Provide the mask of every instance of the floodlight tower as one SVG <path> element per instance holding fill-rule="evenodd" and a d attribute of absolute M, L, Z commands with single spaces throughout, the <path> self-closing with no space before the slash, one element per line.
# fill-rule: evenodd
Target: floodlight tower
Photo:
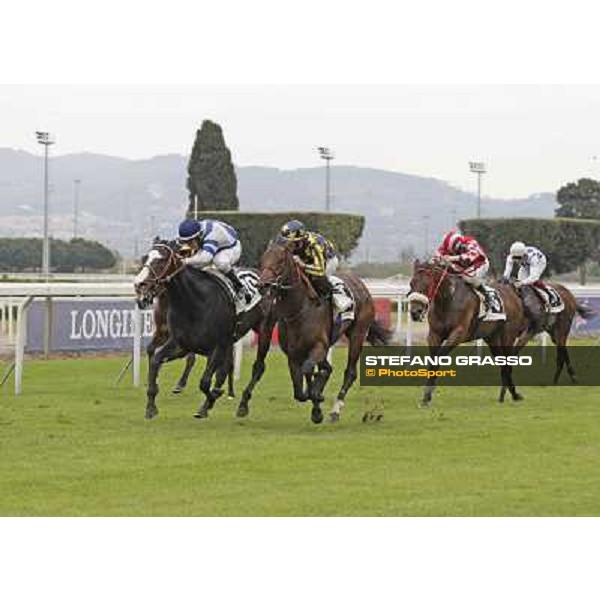
<path fill-rule="evenodd" d="M 44 210 L 43 233 L 42 273 L 47 279 L 50 272 L 50 248 L 48 232 L 48 199 L 49 195 L 48 176 L 48 162 L 49 146 L 55 143 L 55 139 L 53 135 L 47 132 L 36 131 L 37 142 L 44 146 Z"/>
<path fill-rule="evenodd" d="M 326 160 L 326 182 L 325 207 L 327 212 L 331 211 L 330 210 L 330 162 L 334 159 L 334 155 L 330 148 L 324 147 L 318 147 L 318 151 L 321 159 Z"/>
<path fill-rule="evenodd" d="M 481 162 L 469 162 L 469 167 L 471 172 L 477 174 L 477 219 L 481 219 L 481 181 L 482 175 L 486 173 L 486 168 L 485 163 Z"/>

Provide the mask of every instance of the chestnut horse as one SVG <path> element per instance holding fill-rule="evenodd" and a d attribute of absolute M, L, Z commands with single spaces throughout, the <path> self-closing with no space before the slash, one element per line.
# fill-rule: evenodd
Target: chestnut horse
<path fill-rule="evenodd" d="M 432 356 L 448 355 L 457 345 L 481 338 L 486 342 L 494 356 L 514 354 L 513 345 L 518 336 L 525 330 L 526 325 L 523 306 L 513 287 L 507 284 L 497 284 L 493 286 L 499 293 L 502 298 L 506 315 L 506 321 L 483 321 L 478 318 L 480 300 L 470 286 L 458 275 L 451 273 L 448 267 L 436 262 L 423 262 L 415 261 L 408 299 L 412 318 L 416 321 L 422 320 L 426 310 L 429 324 L 428 343 Z M 499 401 L 503 401 L 505 388 L 509 390 L 513 400 L 521 400 L 522 396 L 517 392 L 512 379 L 512 367 L 500 366 L 502 389 Z M 436 377 L 428 378 L 421 402 L 424 407 L 431 403 L 435 387 Z"/>
<path fill-rule="evenodd" d="M 333 316 L 331 302 L 319 299 L 306 274 L 296 262 L 290 249 L 283 243 L 272 243 L 261 257 L 259 289 L 275 298 L 272 306 L 273 314 L 278 324 L 280 344 L 288 359 L 288 364 L 293 386 L 294 398 L 302 403 L 309 399 L 312 403 L 311 420 L 315 423 L 322 423 L 323 415 L 320 405 L 324 401 L 323 392 L 333 369 L 327 358 L 328 350 L 337 341 L 332 339 Z M 373 345 L 386 345 L 390 334 L 375 318 L 375 310 L 372 298 L 363 282 L 353 274 L 342 274 L 341 278 L 352 293 L 355 303 L 355 318 L 344 331 L 348 341 L 348 354 L 343 383 L 329 417 L 334 422 L 338 421 L 345 401 L 345 396 L 357 377 L 357 364 L 362 347 L 367 339 Z M 249 398 L 245 391 L 242 402 Z"/>

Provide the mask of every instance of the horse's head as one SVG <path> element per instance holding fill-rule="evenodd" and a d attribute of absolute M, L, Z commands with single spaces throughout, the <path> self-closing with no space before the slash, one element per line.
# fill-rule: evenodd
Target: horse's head
<path fill-rule="evenodd" d="M 263 293 L 269 290 L 278 293 L 291 287 L 295 268 L 296 268 L 292 253 L 286 244 L 279 241 L 271 243 L 262 255 L 260 263 L 260 275 L 258 283 L 258 289 Z"/>
<path fill-rule="evenodd" d="M 176 274 L 183 266 L 182 260 L 176 252 L 174 243 L 165 240 L 155 241 L 155 242 L 146 257 L 143 267 L 134 280 L 134 285 L 136 296 L 136 301 L 139 307 L 143 309 L 149 306 L 157 295 L 172 276 Z"/>
<path fill-rule="evenodd" d="M 438 263 L 434 262 L 422 262 L 415 260 L 413 268 L 413 273 L 410 283 L 410 291 L 408 296 L 410 314 L 414 322 L 423 320 L 431 302 L 435 297 L 447 274 L 448 270 Z"/>

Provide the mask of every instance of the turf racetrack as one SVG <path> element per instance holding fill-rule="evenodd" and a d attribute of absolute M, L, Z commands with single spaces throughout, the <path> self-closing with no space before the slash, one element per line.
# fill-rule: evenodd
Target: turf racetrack
<path fill-rule="evenodd" d="M 127 377 L 118 388 L 112 384 L 125 358 L 88 358 L 26 362 L 23 396 L 16 398 L 6 388 L 0 398 L 0 515 L 466 515 L 600 515 L 600 399 L 597 388 L 523 388 L 525 402 L 496 404 L 496 388 L 445 388 L 436 393 L 433 409 L 417 409 L 419 388 L 353 388 L 339 424 L 312 425 L 309 404 L 294 403 L 283 357 L 278 350 L 270 355 L 264 380 L 257 389 L 247 420 L 234 418 L 237 402 L 221 398 L 207 421 L 191 418 L 200 398 L 195 388 L 202 364 L 195 367 L 188 390 L 178 397 L 168 392 L 184 363 L 167 364 L 163 372 L 157 420 L 144 421 L 145 389 L 133 389 Z M 366 399 L 385 399 L 385 419 L 381 422 L 361 423 Z M 327 394 L 327 413 L 341 378 L 343 351 L 335 351 L 336 368 Z M 252 357 L 245 355 L 242 383 L 247 381 Z"/>

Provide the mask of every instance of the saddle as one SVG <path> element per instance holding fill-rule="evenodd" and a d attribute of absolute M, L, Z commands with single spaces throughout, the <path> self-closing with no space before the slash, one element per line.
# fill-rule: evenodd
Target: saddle
<path fill-rule="evenodd" d="M 212 267 L 209 267 L 202 270 L 206 273 L 213 277 L 219 283 L 230 298 L 235 308 L 237 316 L 249 311 L 253 308 L 261 301 L 262 297 L 258 289 L 259 274 L 251 269 L 238 268 L 234 268 L 235 274 L 251 297 L 250 301 L 247 302 L 241 299 L 235 291 L 230 280 L 217 269 Z"/>
<path fill-rule="evenodd" d="M 560 295 L 555 288 L 546 283 L 538 281 L 531 286 L 543 303 L 548 313 L 553 314 L 558 314 L 564 310 L 564 304 Z"/>
<path fill-rule="evenodd" d="M 343 279 L 335 275 L 327 276 L 332 286 L 333 291 L 332 296 L 332 303 L 334 314 L 338 312 L 337 318 L 341 321 L 354 319 L 355 315 L 355 307 L 356 303 L 352 292 Z"/>
<path fill-rule="evenodd" d="M 489 312 L 486 308 L 485 298 L 481 292 L 474 288 L 472 289 L 477 295 L 479 299 L 479 313 L 478 318 L 484 322 L 499 321 L 505 321 L 507 317 L 505 312 L 504 305 L 502 298 L 498 291 L 492 287 L 484 284 L 484 286 L 487 291 L 493 298 Z"/>

